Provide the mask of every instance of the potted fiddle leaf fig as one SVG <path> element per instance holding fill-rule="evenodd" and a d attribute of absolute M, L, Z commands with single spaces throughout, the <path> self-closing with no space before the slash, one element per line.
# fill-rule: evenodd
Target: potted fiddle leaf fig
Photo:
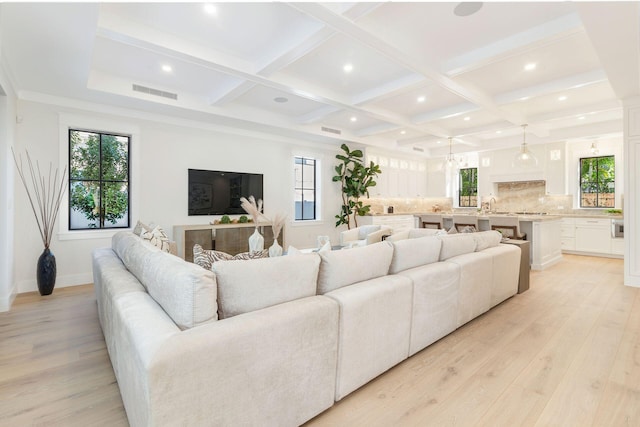
<path fill-rule="evenodd" d="M 353 219 L 353 227 L 358 227 L 357 217 L 367 214 L 370 210 L 371 206 L 363 203 L 362 197 L 369 197 L 369 188 L 377 185 L 375 179 L 381 172 L 380 167 L 373 162 L 366 165 L 363 158 L 363 152 L 360 150 L 350 150 L 346 144 L 341 144 L 342 153 L 335 155 L 340 162 L 335 168 L 336 175 L 332 177 L 333 182 L 339 182 L 341 186 L 342 198 L 342 206 L 339 214 L 335 215 L 336 221 L 335 227 L 345 224 L 349 230 Z"/>

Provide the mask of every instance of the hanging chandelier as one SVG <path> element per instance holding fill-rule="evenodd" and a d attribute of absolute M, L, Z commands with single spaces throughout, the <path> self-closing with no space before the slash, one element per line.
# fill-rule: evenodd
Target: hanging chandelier
<path fill-rule="evenodd" d="M 449 143 L 449 153 L 445 159 L 444 164 L 444 168 L 448 170 L 451 170 L 458 169 L 459 165 L 452 152 L 452 141 L 453 137 L 448 137 Z"/>
<path fill-rule="evenodd" d="M 593 155 L 597 155 L 599 154 L 599 150 L 596 142 L 593 142 L 592 141 L 590 150 Z"/>
<path fill-rule="evenodd" d="M 527 123 L 522 125 L 523 131 L 523 141 L 521 145 L 520 150 L 516 155 L 513 161 L 512 167 L 525 168 L 537 166 L 538 161 L 534 154 L 529 150 L 526 141 L 526 131 Z"/>

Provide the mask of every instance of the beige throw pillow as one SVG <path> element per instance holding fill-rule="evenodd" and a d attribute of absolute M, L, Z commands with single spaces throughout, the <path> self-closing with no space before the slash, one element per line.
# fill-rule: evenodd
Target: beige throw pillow
<path fill-rule="evenodd" d="M 157 226 L 150 231 L 143 230 L 140 235 L 142 239 L 147 240 L 152 244 L 165 252 L 170 252 L 170 242 L 168 237 L 160 226 Z"/>
<path fill-rule="evenodd" d="M 268 248 L 261 251 L 240 253 L 234 256 L 221 251 L 209 250 L 203 249 L 201 245 L 195 244 L 193 249 L 194 259 L 194 263 L 208 270 L 210 270 L 215 262 L 221 261 L 238 260 L 248 260 L 268 257 Z"/>

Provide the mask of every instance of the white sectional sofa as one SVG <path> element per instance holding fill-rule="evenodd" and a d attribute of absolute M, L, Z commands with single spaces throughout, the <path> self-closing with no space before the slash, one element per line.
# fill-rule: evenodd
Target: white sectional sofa
<path fill-rule="evenodd" d="M 380 243 L 347 250 L 244 261 L 215 262 L 211 272 L 162 251 L 126 231 L 115 234 L 111 247 L 93 252 L 94 278 L 100 321 L 131 426 L 235 426 L 239 425 L 294 426 L 309 420 L 372 379 L 466 323 L 517 292 L 520 255 L 518 246 L 500 244 L 500 234 L 492 231 L 469 234 L 419 237 Z"/>

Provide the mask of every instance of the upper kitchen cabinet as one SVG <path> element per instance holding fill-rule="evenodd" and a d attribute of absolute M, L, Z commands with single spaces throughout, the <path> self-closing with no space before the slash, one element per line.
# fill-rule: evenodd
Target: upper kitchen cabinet
<path fill-rule="evenodd" d="M 367 164 L 372 161 L 380 166 L 382 172 L 376 179 L 377 185 L 370 190 L 370 197 L 423 197 L 427 196 L 427 168 L 426 161 L 421 159 L 414 159 L 367 150 L 366 157 Z"/>
<path fill-rule="evenodd" d="M 561 142 L 550 143 L 544 145 L 544 150 L 539 150 L 544 153 L 544 159 L 539 159 L 543 165 L 544 169 L 544 178 L 546 182 L 546 193 L 552 195 L 563 195 L 567 194 L 567 181 L 566 177 L 567 171 L 566 165 L 567 159 L 567 145 L 565 141 Z"/>

